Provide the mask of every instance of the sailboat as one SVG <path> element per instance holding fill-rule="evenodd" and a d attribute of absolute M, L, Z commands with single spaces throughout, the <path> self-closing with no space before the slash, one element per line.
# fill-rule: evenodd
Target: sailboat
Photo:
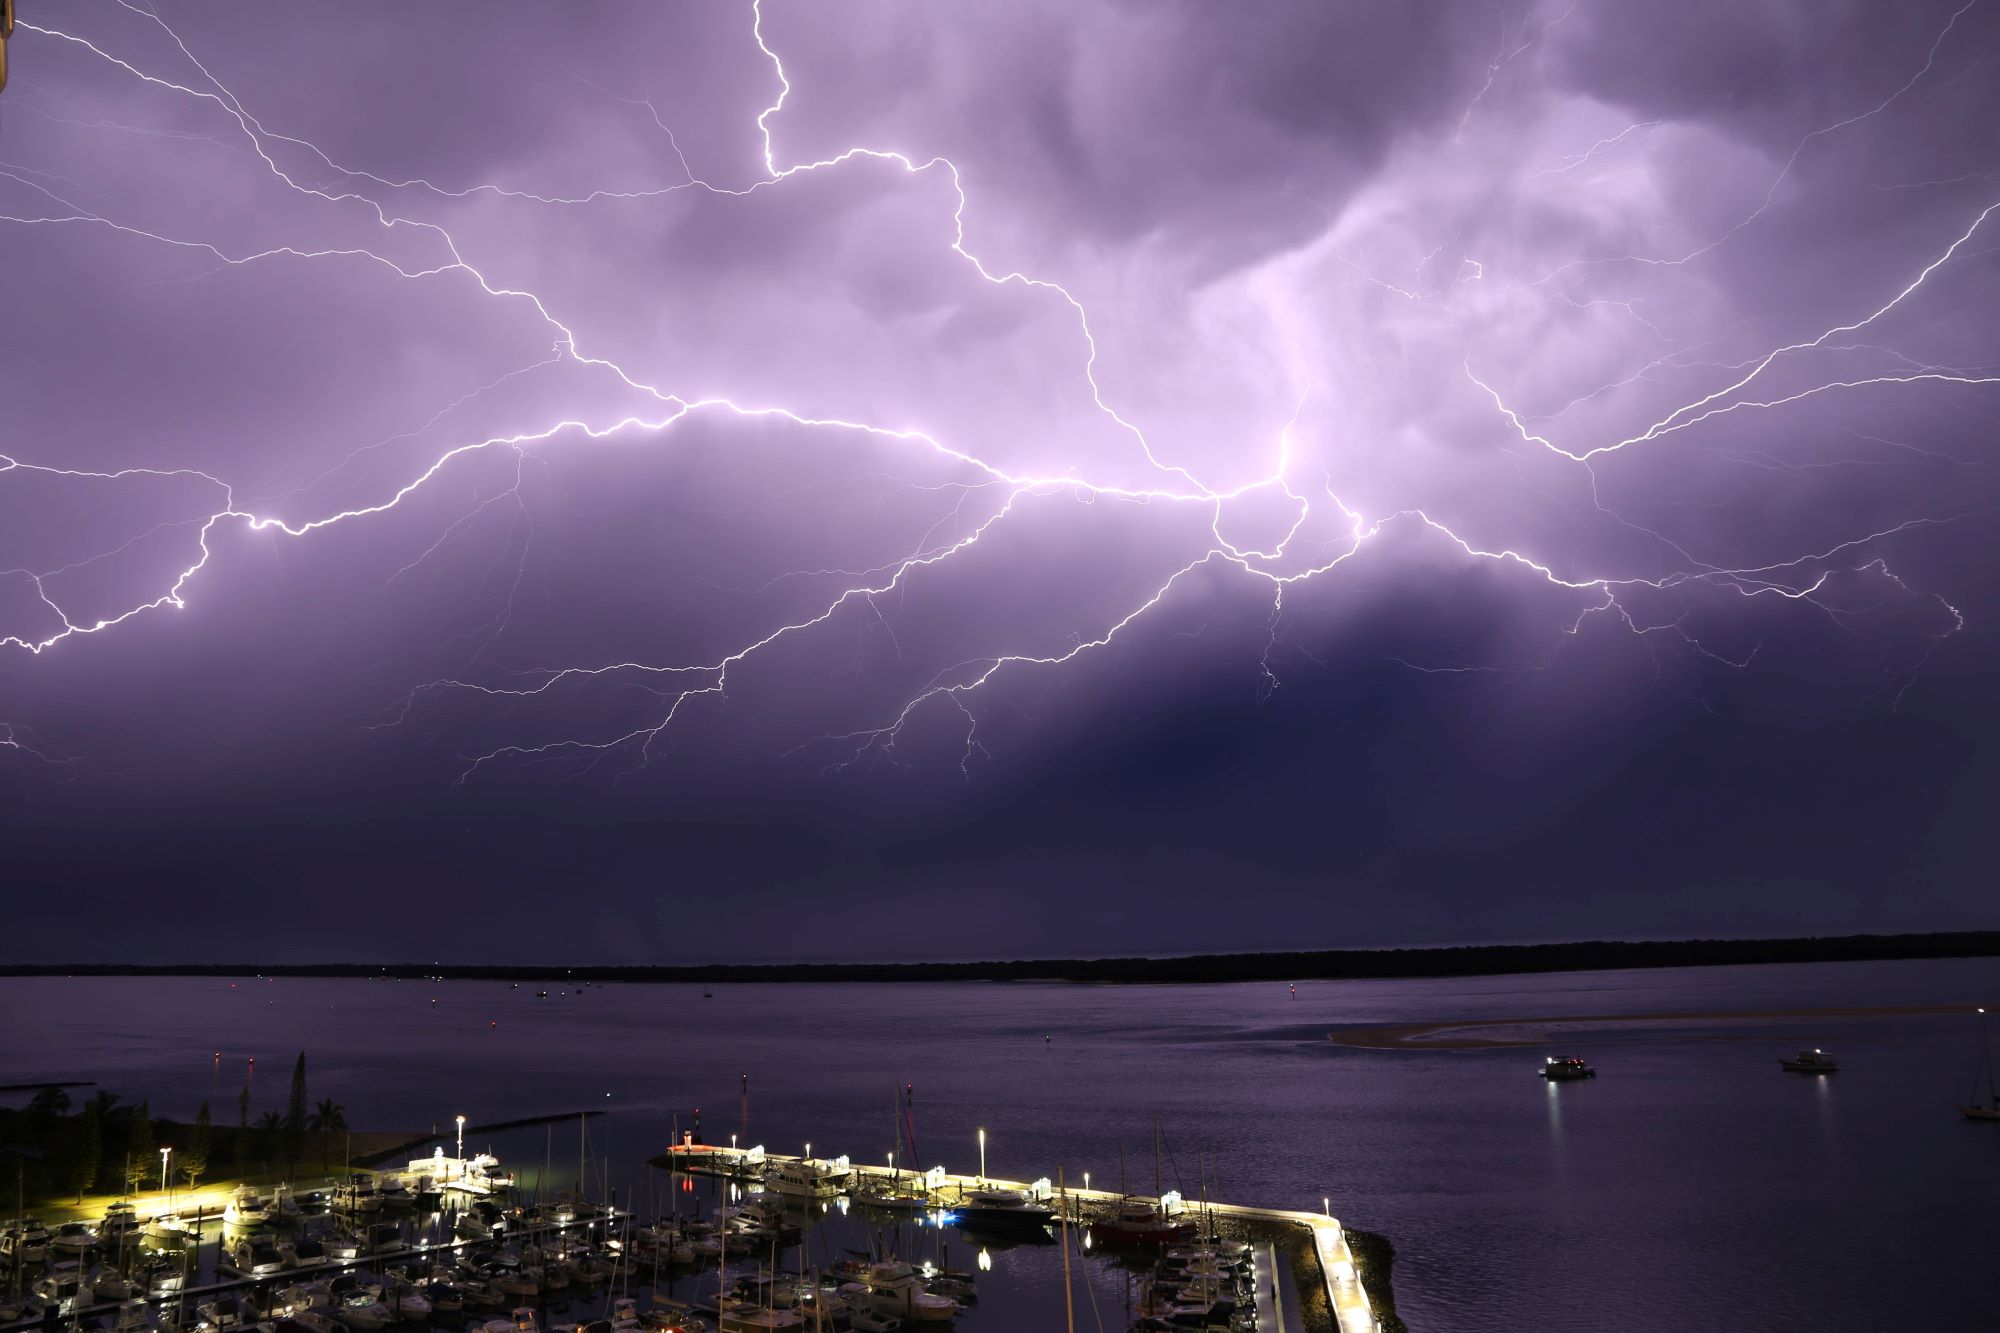
<path fill-rule="evenodd" d="M 1973 1120 L 2000 1121 L 2000 1091 L 1996 1091 L 1994 1063 L 1985 1018 L 1986 1010 L 1982 1007 L 1977 1010 L 1980 1018 L 1982 1057 L 1979 1068 L 1975 1073 L 1971 1103 L 1958 1106 L 1962 1115 Z M 1986 1085 L 1986 1100 L 1983 1106 L 1978 1103 L 1979 1076 L 1983 1073 Z"/>
<path fill-rule="evenodd" d="M 1122 1144 L 1120 1156 L 1121 1198 L 1112 1211 L 1092 1223 L 1089 1234 L 1097 1243 L 1109 1245 L 1161 1246 L 1186 1240 L 1195 1233 L 1194 1225 L 1179 1215 L 1182 1201 L 1178 1192 L 1162 1192 L 1160 1163 L 1161 1153 L 1160 1128 L 1155 1120 L 1155 1197 L 1132 1196 L 1124 1187 L 1124 1154 Z"/>

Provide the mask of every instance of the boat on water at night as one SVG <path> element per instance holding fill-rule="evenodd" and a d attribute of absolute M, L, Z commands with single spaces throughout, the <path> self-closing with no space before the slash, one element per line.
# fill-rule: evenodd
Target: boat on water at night
<path fill-rule="evenodd" d="M 1577 1057 L 1548 1057 L 1539 1071 L 1541 1077 L 1550 1081 L 1573 1081 L 1594 1078 L 1597 1071 L 1584 1060 Z"/>
<path fill-rule="evenodd" d="M 1816 1074 L 1838 1072 L 1839 1066 L 1834 1056 L 1820 1048 L 1803 1048 L 1793 1057 L 1779 1059 L 1782 1069 L 1791 1072 Z"/>
<path fill-rule="evenodd" d="M 772 1161 L 766 1167 L 763 1174 L 763 1186 L 774 1193 L 824 1199 L 844 1193 L 853 1175 L 850 1159 L 843 1156 L 832 1159 L 803 1158 Z"/>

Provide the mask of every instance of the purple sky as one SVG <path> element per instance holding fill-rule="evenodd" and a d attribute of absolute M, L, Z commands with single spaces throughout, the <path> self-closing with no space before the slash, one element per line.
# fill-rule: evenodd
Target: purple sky
<path fill-rule="evenodd" d="M 21 3 L 0 123 L 0 872 L 14 898 L 4 958 L 258 957 L 671 959 L 1092 953 L 1646 935 L 1844 932 L 2000 925 L 1987 877 L 1997 770 L 1994 418 L 2000 407 L 2000 3 L 1747 3 L 857 3 L 307 6 Z M 475 938 L 408 928 L 454 905 L 477 907 Z M 688 911 L 722 904 L 758 923 L 690 933 Z"/>

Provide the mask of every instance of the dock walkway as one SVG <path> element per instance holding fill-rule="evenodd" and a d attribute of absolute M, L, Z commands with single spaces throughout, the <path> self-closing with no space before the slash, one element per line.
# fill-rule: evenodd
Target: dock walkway
<path fill-rule="evenodd" d="M 1336 1333 L 1379 1333 L 1381 1325 L 1375 1318 L 1342 1224 L 1330 1214 L 1210 1202 L 1206 1206 L 1214 1213 L 1270 1225 L 1303 1227 L 1309 1235 L 1319 1271 L 1318 1285 L 1323 1289 Z M 750 1166 L 801 1162 L 801 1157 L 744 1149 L 684 1143 L 669 1148 L 667 1156 L 676 1169 L 701 1174 L 739 1177 Z M 1074 1222 L 1082 1220 L 1085 1205 L 1111 1204 L 1123 1197 L 1119 1193 L 1068 1186 L 1057 1195 L 1058 1208 Z M 983 1188 L 1026 1190 L 1030 1183 L 993 1177 L 982 1178 L 944 1173 L 943 1186 L 963 1192 Z M 856 1176 L 874 1180 L 909 1179 L 922 1173 L 893 1171 L 888 1167 L 849 1163 Z M 1304 1284 L 1309 1275 L 1295 1272 L 1295 1280 Z"/>

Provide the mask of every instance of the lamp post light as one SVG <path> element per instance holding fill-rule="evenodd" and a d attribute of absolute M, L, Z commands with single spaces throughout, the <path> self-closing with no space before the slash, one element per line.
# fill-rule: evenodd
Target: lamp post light
<path fill-rule="evenodd" d="M 172 1151 L 172 1147 L 164 1147 L 160 1149 L 162 1161 L 161 1174 L 163 1192 L 166 1198 L 169 1211 L 171 1210 L 171 1179 L 169 1169 L 169 1160 Z"/>
<path fill-rule="evenodd" d="M 1090 1173 L 1086 1170 L 1083 1174 L 1084 1192 L 1088 1192 L 1090 1188 Z"/>
<path fill-rule="evenodd" d="M 977 1132 L 979 1155 L 979 1178 L 982 1185 L 986 1184 L 986 1131 L 984 1127 L 978 1127 Z"/>
<path fill-rule="evenodd" d="M 455 1117 L 457 1132 L 457 1156 L 463 1161 L 463 1137 L 466 1117 L 461 1114 Z"/>
<path fill-rule="evenodd" d="M 737 1145 L 738 1137 L 736 1133 L 731 1133 L 730 1139 L 732 1152 L 737 1149 Z"/>

